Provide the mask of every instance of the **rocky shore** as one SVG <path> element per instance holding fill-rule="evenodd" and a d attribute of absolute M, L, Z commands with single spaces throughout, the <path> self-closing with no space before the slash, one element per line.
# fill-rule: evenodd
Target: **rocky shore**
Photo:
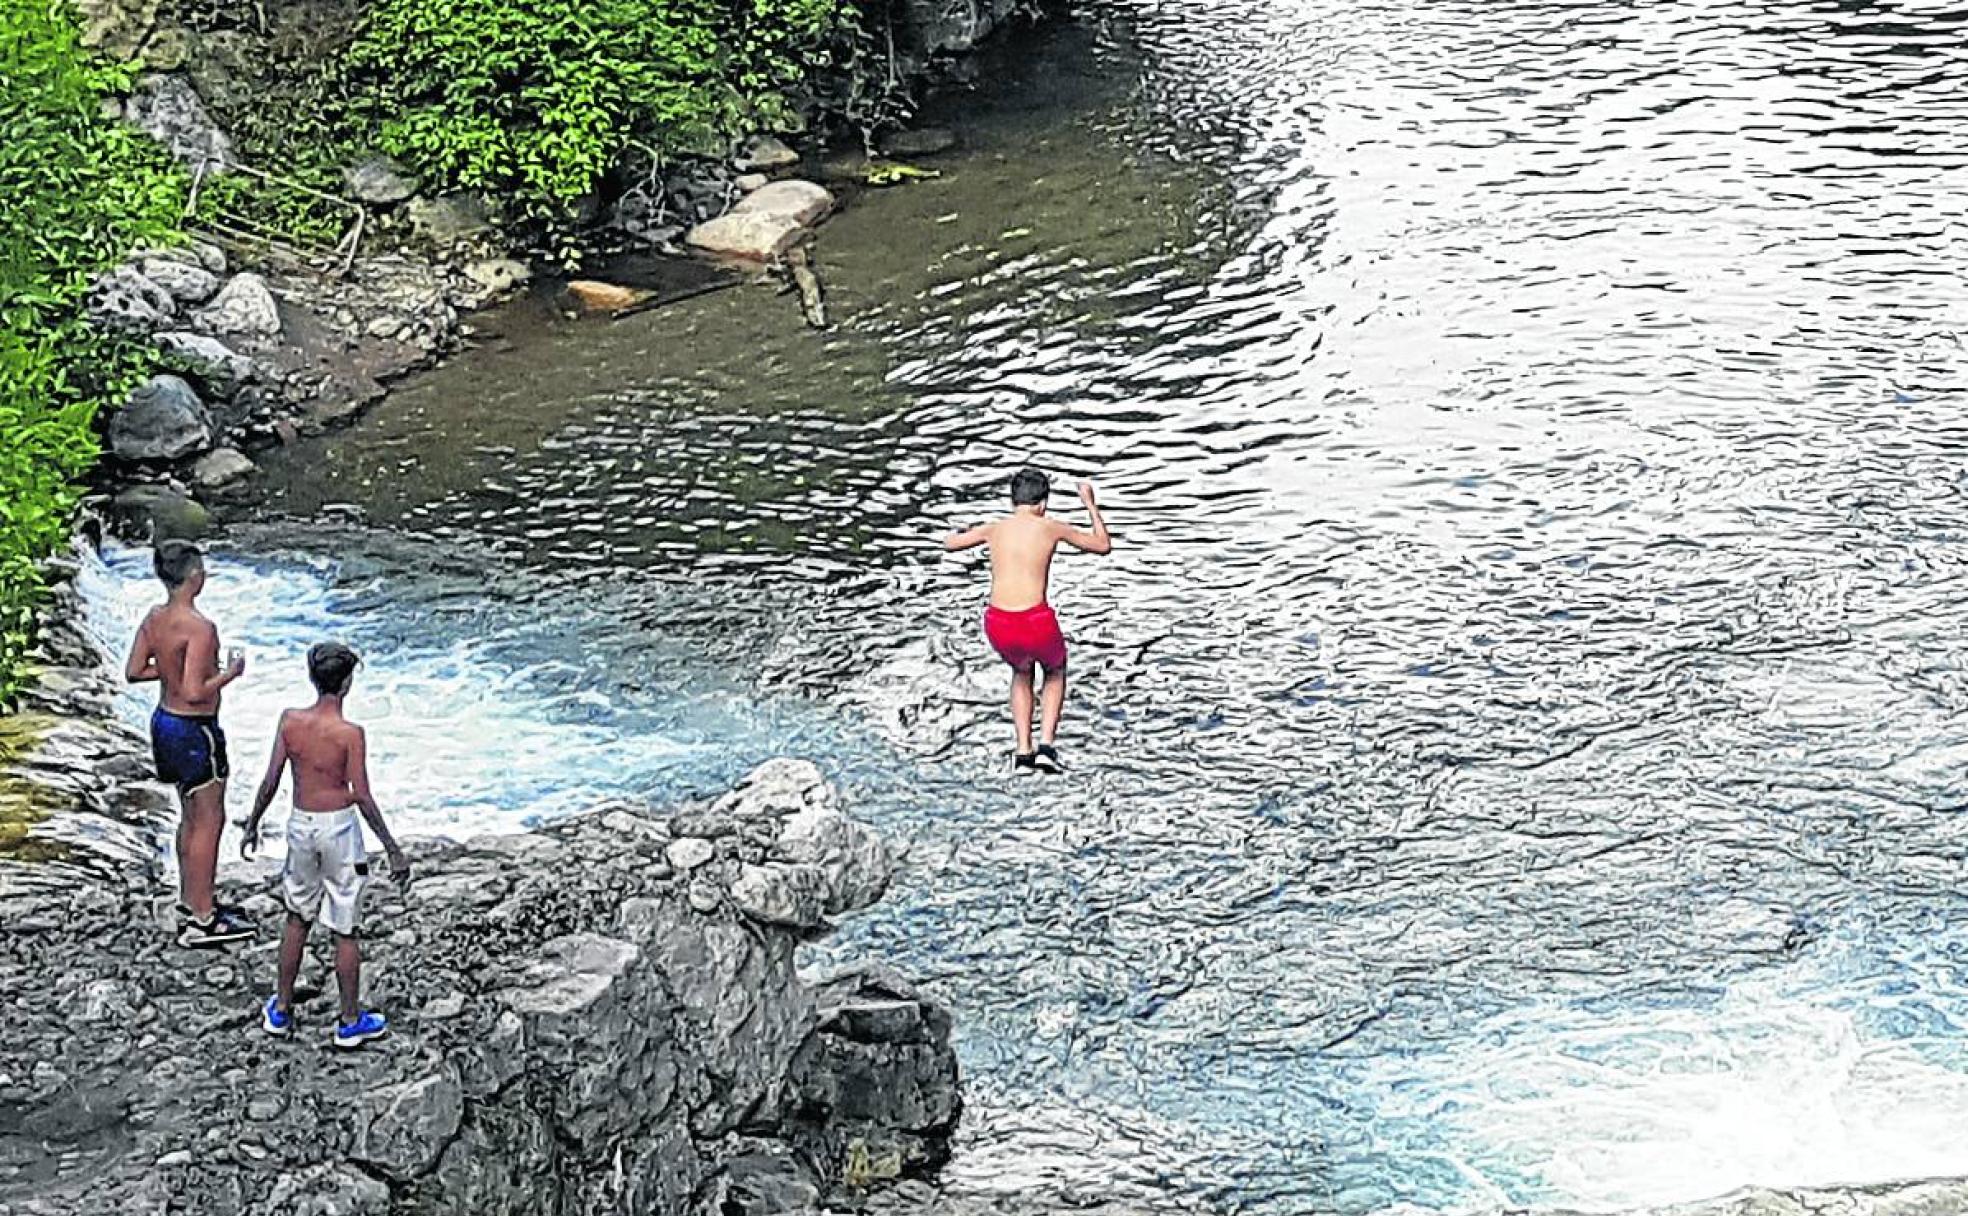
<path fill-rule="evenodd" d="M 170 901 L 149 878 L 8 888 L 0 901 L 9 928 L 0 957 L 11 1031 L 0 1047 L 0 1212 L 293 1212 L 322 1213 L 538 1211 L 756 1214 L 809 1211 L 941 1164 L 960 1110 L 949 1010 L 879 965 L 802 979 L 793 962 L 800 941 L 879 897 L 890 872 L 881 842 L 846 814 L 811 764 L 782 760 L 763 767 L 723 799 L 679 811 L 615 804 L 530 835 L 415 849 L 419 881 L 406 895 L 378 882 L 368 896 L 368 997 L 395 1016 L 393 1037 L 352 1057 L 325 1048 L 334 990 L 318 965 L 305 970 L 297 1040 L 273 1041 L 258 1030 L 256 1004 L 270 978 L 273 939 L 224 955 L 177 950 L 159 922 Z M 232 884 L 228 893 L 271 925 L 280 913 L 263 884 Z"/>

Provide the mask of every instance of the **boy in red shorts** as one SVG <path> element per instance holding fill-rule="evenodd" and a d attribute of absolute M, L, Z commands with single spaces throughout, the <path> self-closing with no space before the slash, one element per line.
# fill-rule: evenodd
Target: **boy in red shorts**
<path fill-rule="evenodd" d="M 1013 669 L 1010 703 L 1016 740 L 1015 767 L 1035 770 L 1042 757 L 1052 769 L 1060 766 L 1055 741 L 1066 690 L 1066 646 L 1056 618 L 1046 601 L 1051 562 L 1060 543 L 1093 554 L 1108 554 L 1113 546 L 1090 484 L 1082 483 L 1078 492 L 1093 521 L 1089 532 L 1046 517 L 1051 482 L 1042 472 L 1029 468 L 1017 472 L 1009 482 L 1013 511 L 1008 517 L 949 536 L 944 542 L 946 550 L 957 551 L 989 545 L 993 592 L 984 616 L 984 631 L 991 645 Z M 1033 749 L 1034 665 L 1043 669 L 1041 744 Z"/>

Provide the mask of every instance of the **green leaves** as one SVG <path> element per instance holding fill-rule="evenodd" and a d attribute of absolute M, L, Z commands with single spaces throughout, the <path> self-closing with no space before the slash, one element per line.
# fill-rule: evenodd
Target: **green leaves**
<path fill-rule="evenodd" d="M 668 154 L 718 154 L 762 116 L 784 113 L 782 95 L 830 57 L 829 42 L 856 17 L 848 0 L 376 0 L 347 59 L 351 82 L 385 149 L 436 181 L 515 199 L 523 213 L 552 229 L 565 222 L 632 143 Z"/>
<path fill-rule="evenodd" d="M 109 92 L 128 85 L 127 69 L 101 62 L 83 50 L 67 0 L 16 0 L 0 7 L 0 193 L 8 201 L 0 210 L 0 705 L 12 698 L 42 592 L 39 562 L 64 541 L 79 479 L 98 456 L 93 424 L 99 403 L 125 391 L 142 369 L 140 351 L 94 331 L 80 320 L 80 303 L 92 275 L 111 266 L 133 246 L 171 241 L 186 187 L 181 174 L 153 144 L 102 113 Z"/>

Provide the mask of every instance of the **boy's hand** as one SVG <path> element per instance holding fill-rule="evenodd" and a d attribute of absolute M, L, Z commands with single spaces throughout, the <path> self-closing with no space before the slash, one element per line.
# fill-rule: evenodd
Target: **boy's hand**
<path fill-rule="evenodd" d="M 1089 482 L 1080 482 L 1078 488 L 1079 498 L 1089 509 L 1093 509 L 1096 505 L 1094 486 Z"/>
<path fill-rule="evenodd" d="M 242 826 L 243 833 L 240 848 L 242 860 L 250 860 L 253 853 L 259 849 L 260 821 L 258 817 L 251 817 Z"/>
<path fill-rule="evenodd" d="M 387 851 L 387 855 L 392 881 L 400 893 L 407 893 L 412 879 L 411 866 L 399 847 L 391 846 Z"/>
<path fill-rule="evenodd" d="M 229 649 L 228 661 L 225 673 L 228 680 L 237 680 L 244 674 L 246 667 L 246 661 L 244 651 L 237 647 Z"/>

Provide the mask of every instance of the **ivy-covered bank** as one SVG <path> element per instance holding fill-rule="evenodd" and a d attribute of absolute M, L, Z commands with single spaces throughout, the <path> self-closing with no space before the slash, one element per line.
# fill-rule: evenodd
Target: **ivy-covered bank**
<path fill-rule="evenodd" d="M 147 441 L 112 447 L 121 482 L 182 503 L 190 453 L 226 457 L 220 473 L 254 467 L 238 450 L 352 416 L 388 380 L 440 352 L 460 310 L 507 289 L 526 278 L 511 250 L 570 264 L 597 247 L 661 246 L 738 197 L 731 155 L 757 136 L 778 134 L 813 149 L 833 140 L 867 147 L 910 115 L 913 88 L 1028 4 L 1030 0 L 18 0 L 0 7 L 0 282 L 0 707 L 15 695 L 43 593 L 41 563 L 59 546 L 109 420 Z M 450 261 L 381 256 L 337 283 L 283 284 L 275 267 L 260 275 L 254 246 L 198 247 L 188 272 L 155 263 L 191 253 L 179 228 L 267 235 L 302 253 L 336 244 L 366 208 L 365 257 L 422 241 L 448 247 Z M 803 218 L 827 195 L 792 191 L 775 199 Z M 431 220 L 491 236 L 430 242 Z M 160 425 L 203 436 L 195 449 L 153 429 Z M 144 422 L 125 402 L 146 401 Z"/>
<path fill-rule="evenodd" d="M 105 100 L 128 86 L 130 71 L 84 51 L 76 17 L 65 1 L 19 0 L 0 7 L 0 188 L 6 196 L 0 211 L 0 705 L 11 699 L 43 591 L 40 561 L 64 540 L 79 481 L 98 456 L 95 420 L 102 403 L 118 398 L 144 369 L 145 347 L 85 324 L 80 305 L 92 277 L 138 244 L 170 241 L 184 198 L 183 174 L 154 144 L 104 115 Z"/>

